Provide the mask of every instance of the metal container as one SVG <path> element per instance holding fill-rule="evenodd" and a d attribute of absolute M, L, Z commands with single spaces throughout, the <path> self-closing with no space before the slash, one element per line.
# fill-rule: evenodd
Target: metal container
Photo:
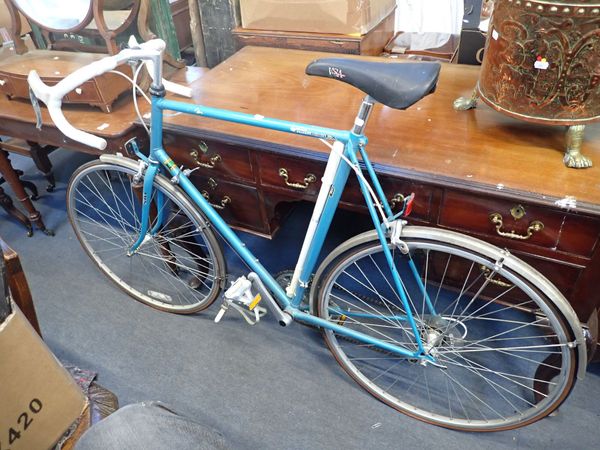
<path fill-rule="evenodd" d="M 600 116 L 600 0 L 495 0 L 476 95 L 493 108 L 507 115 L 535 123 L 568 126 L 565 162 L 569 167 L 591 167 L 591 161 L 581 155 L 579 150 L 583 136 L 584 124 L 597 120 Z M 469 101 L 458 102 L 456 107 L 462 109 L 475 106 L 475 97 Z"/>
<path fill-rule="evenodd" d="M 587 0 L 569 1 L 562 0 L 546 1 L 501 0 L 496 2 L 490 26 L 478 87 L 480 97 L 491 106 L 499 111 L 524 120 L 555 125 L 570 125 L 586 123 L 600 118 L 600 1 Z"/>

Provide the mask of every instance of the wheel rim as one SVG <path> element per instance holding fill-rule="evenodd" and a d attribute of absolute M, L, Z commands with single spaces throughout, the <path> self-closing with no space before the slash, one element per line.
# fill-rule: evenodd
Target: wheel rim
<path fill-rule="evenodd" d="M 415 318 L 426 348 L 443 368 L 433 365 L 424 366 L 339 336 L 332 331 L 325 331 L 326 341 L 338 361 L 351 376 L 373 395 L 396 409 L 423 420 L 447 427 L 482 431 L 517 427 L 536 420 L 550 413 L 564 398 L 570 389 L 574 369 L 572 352 L 568 347 L 568 338 L 560 320 L 538 291 L 516 274 L 495 266 L 493 261 L 458 247 L 415 239 L 407 241 L 411 252 L 406 256 L 395 250 L 394 259 L 400 272 L 406 274 L 409 266 L 403 266 L 410 255 L 416 263 L 422 280 L 427 286 L 427 296 L 442 319 L 428 314 L 425 296 L 415 283 L 406 282 L 411 310 L 416 311 Z M 318 312 L 321 316 L 390 342 L 416 349 L 410 328 L 401 318 L 403 311 L 398 296 L 394 297 L 390 281 L 385 279 L 385 262 L 378 253 L 378 242 L 352 252 L 350 257 L 340 259 L 323 281 Z M 441 285 L 466 272 L 465 284 L 450 283 L 451 290 Z M 529 302 L 519 302 L 517 290 L 529 297 Z M 446 262 L 438 257 L 443 254 L 449 257 Z"/>
<path fill-rule="evenodd" d="M 191 211 L 177 195 L 155 183 L 152 201 L 156 200 L 162 192 L 164 201 L 160 209 L 155 205 L 150 228 L 155 224 L 160 211 L 163 215 L 163 224 L 155 235 L 148 235 L 135 254 L 128 256 L 129 250 L 139 235 L 141 211 L 141 189 L 133 188 L 131 181 L 135 171 L 127 168 L 109 165 L 91 165 L 77 174 L 70 184 L 68 195 L 68 213 L 76 235 L 88 254 L 106 275 L 134 298 L 157 308 L 177 312 L 193 312 L 209 306 L 217 295 L 222 268 L 213 248 L 215 244 L 205 233 L 203 220 Z"/>

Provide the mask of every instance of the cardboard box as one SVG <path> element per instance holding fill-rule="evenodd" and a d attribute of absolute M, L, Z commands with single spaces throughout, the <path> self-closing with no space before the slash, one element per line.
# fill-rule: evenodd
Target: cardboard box
<path fill-rule="evenodd" d="M 0 448 L 14 450 L 47 449 L 53 447 L 63 434 L 80 415 L 86 404 L 86 399 L 81 390 L 70 375 L 62 366 L 43 342 L 17 307 L 13 303 L 13 312 L 0 326 L 0 353 L 2 360 L 0 364 Z"/>
<path fill-rule="evenodd" d="M 396 8 L 396 0 L 240 0 L 242 27 L 250 29 L 308 32 L 363 35 L 375 27 Z"/>

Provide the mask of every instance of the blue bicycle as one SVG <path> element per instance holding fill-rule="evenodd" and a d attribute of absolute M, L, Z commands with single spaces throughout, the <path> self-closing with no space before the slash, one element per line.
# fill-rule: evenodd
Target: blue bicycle
<path fill-rule="evenodd" d="M 366 94 L 351 130 L 345 131 L 278 120 L 166 99 L 161 72 L 162 41 L 152 41 L 121 52 L 71 74 L 54 87 L 46 87 L 33 72 L 29 78 L 35 96 L 45 102 L 55 123 L 67 136 L 102 150 L 106 142 L 70 126 L 62 116 L 60 98 L 83 82 L 124 62 L 148 66 L 152 75 L 150 149 L 143 153 L 132 141 L 130 150 L 138 159 L 108 154 L 77 169 L 67 190 L 68 215 L 79 241 L 100 270 L 135 299 L 170 313 L 193 313 L 207 308 L 225 292 L 217 321 L 230 308 L 239 311 L 249 323 L 255 323 L 269 310 L 283 327 L 296 320 L 321 328 L 328 347 L 344 370 L 369 393 L 397 410 L 424 421 L 449 428 L 474 431 L 506 430 L 529 424 L 553 412 L 570 393 L 576 378 L 585 375 L 586 353 L 581 326 L 568 302 L 544 276 L 510 253 L 474 238 L 446 230 L 406 225 L 414 196 L 407 196 L 399 212 L 392 211 L 368 157 L 363 132 L 375 101 L 402 111 L 434 91 L 441 66 L 434 63 L 389 63 L 331 58 L 318 60 L 307 66 L 306 74 L 332 78 L 355 86 Z M 283 288 L 266 270 L 187 177 L 192 170 L 177 166 L 162 145 L 162 123 L 164 110 L 190 114 L 319 138 L 331 149 L 312 216 L 294 273 Z M 356 175 L 375 229 L 342 243 L 316 268 L 318 257 L 347 180 Z M 226 265 L 217 235 L 234 249 L 252 272 L 228 284 Z"/>

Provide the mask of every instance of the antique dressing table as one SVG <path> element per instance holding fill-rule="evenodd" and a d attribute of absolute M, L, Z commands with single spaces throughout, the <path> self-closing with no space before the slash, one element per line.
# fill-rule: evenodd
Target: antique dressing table
<path fill-rule="evenodd" d="M 50 191 L 54 184 L 48 153 L 59 146 L 87 153 L 98 154 L 95 150 L 65 138 L 52 124 L 46 110 L 42 107 L 43 125 L 41 129 L 36 129 L 36 118 L 30 103 L 23 100 L 10 100 L 0 95 L 0 136 L 11 136 L 10 140 L 4 142 L 0 141 L 0 152 L 6 151 L 31 156 L 39 169 L 47 175 Z M 107 149 L 111 152 L 124 152 L 124 143 L 136 136 L 144 143 L 145 131 L 134 125 L 136 116 L 130 96 L 116 100 L 112 114 L 105 114 L 98 109 L 85 106 L 70 106 L 65 109 L 65 115 L 78 127 L 105 137 L 108 143 Z M 46 229 L 40 215 L 25 192 L 5 154 L 0 156 L 0 171 L 5 177 L 32 221 L 41 229 Z M 18 213 L 11 213 L 30 230 L 30 226 Z"/>
<path fill-rule="evenodd" d="M 96 150 L 66 138 L 52 123 L 45 107 L 41 107 L 43 124 L 41 129 L 36 129 L 36 118 L 31 104 L 25 100 L 10 100 L 0 95 L 0 136 L 11 136 L 10 141 L 0 142 L 0 152 L 7 151 L 31 156 L 36 164 L 40 168 L 39 160 L 47 169 L 41 171 L 51 175 L 51 164 L 46 152 L 59 147 L 91 154 L 100 154 Z M 114 103 L 111 114 L 104 113 L 97 108 L 80 105 L 70 105 L 62 107 L 66 118 L 78 128 L 103 137 L 107 140 L 107 153 L 127 153 L 125 143 L 134 137 L 143 146 L 147 145 L 148 139 L 146 132 L 140 126 L 136 126 L 137 117 L 130 94 L 125 94 Z M 20 184 L 9 161 L 0 157 L 0 175 L 4 174 L 24 207 L 29 214 L 29 218 L 41 229 L 43 225 L 41 218 Z M 188 85 L 203 75 L 207 69 L 199 68 L 186 68 L 178 70 L 171 78 L 172 81 Z M 148 112 L 149 108 L 144 100 L 139 97 L 138 102 L 142 114 Z M 27 219 L 17 210 L 10 213 L 27 226 Z M 52 177 L 48 183 L 54 183 Z"/>
<path fill-rule="evenodd" d="M 563 132 L 555 128 L 523 123 L 496 113 L 485 106 L 466 112 L 455 112 L 451 106 L 455 97 L 470 93 L 478 75 L 478 67 L 443 65 L 437 92 L 403 113 L 377 105 L 366 131 L 369 141 L 369 154 L 393 203 L 412 191 L 418 194 L 411 221 L 467 232 L 514 252 L 548 276 L 572 303 L 583 323 L 589 323 L 590 334 L 596 336 L 597 308 L 600 303 L 600 290 L 594 286 L 600 268 L 600 167 L 578 170 L 565 168 L 561 159 Z M 315 200 L 329 148 L 313 139 L 178 114 L 165 120 L 165 145 L 178 164 L 199 168 L 191 175 L 205 195 L 233 225 L 266 236 L 275 233 L 290 201 Z M 335 128 L 350 127 L 363 95 L 346 84 L 305 76 L 304 67 L 314 59 L 332 54 L 254 47 L 246 47 L 192 84 L 194 101 L 205 105 Z M 342 207 L 360 211 L 362 202 L 356 181 L 351 178 L 350 189 L 343 198 Z M 591 155 L 600 154 L 600 127 L 590 126 L 583 151 Z"/>

